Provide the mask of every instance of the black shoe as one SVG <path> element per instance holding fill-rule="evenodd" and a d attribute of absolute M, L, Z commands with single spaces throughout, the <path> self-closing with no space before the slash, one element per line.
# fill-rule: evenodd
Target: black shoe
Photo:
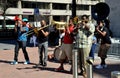
<path fill-rule="evenodd" d="M 81 73 L 80 71 L 79 75 L 83 75 L 82 71 Z"/>
<path fill-rule="evenodd" d="M 39 65 L 43 65 L 42 61 L 41 63 L 40 61 Z"/>
<path fill-rule="evenodd" d="M 83 75 L 83 71 L 82 70 L 79 74 L 79 75 Z"/>
<path fill-rule="evenodd" d="M 85 78 L 87 78 L 87 74 L 84 72 L 82 71 L 78 74 L 81 75 Z"/>
<path fill-rule="evenodd" d="M 45 66 L 46 68 L 47 64 L 46 61 L 45 63 L 44 61 L 43 66 Z"/>
<path fill-rule="evenodd" d="M 43 61 L 39 61 L 39 65 L 43 65 Z"/>

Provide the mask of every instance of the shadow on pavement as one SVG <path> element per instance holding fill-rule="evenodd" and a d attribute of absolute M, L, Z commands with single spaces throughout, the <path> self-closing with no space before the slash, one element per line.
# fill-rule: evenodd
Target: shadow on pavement
<path fill-rule="evenodd" d="M 55 72 L 55 68 L 49 67 L 38 66 L 40 67 L 33 66 L 29 67 L 31 66 L 28 67 L 20 68 L 21 67 L 17 68 L 15 68 L 19 70 L 30 69 L 39 69 L 36 71 L 49 71 L 54 72 L 67 74 L 71 74 L 72 76 L 72 73 L 71 72 L 66 70 L 57 72 L 56 70 Z"/>
<path fill-rule="evenodd" d="M 13 61 L 1 60 L 0 60 L 0 63 L 7 63 L 9 64 Z M 18 62 L 18 64 L 24 64 L 24 62 L 20 62 L 22 61 Z M 28 65 L 35 65 L 35 63 L 31 63 Z"/>
<path fill-rule="evenodd" d="M 107 68 L 101 69 L 96 69 L 94 65 L 93 68 L 93 72 L 97 74 L 99 74 L 105 77 L 106 78 L 111 78 L 111 72 L 114 71 L 120 71 L 120 63 L 118 64 L 109 64 L 108 63 Z"/>
<path fill-rule="evenodd" d="M 0 63 L 6 63 L 10 64 L 11 62 L 12 61 L 0 60 Z"/>

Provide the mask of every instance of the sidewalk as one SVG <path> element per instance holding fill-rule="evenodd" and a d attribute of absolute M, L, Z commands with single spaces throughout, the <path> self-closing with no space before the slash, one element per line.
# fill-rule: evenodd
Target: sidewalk
<path fill-rule="evenodd" d="M 22 52 L 20 48 L 20 50 L 18 60 L 19 58 L 19 64 L 17 65 L 10 65 L 10 62 L 13 61 L 14 51 L 13 45 L 14 46 L 13 44 L 12 47 L 9 49 L 0 49 L 0 72 L 1 70 L 0 74 L 0 78 L 73 78 L 73 76 L 74 75 L 70 74 L 69 75 L 70 65 L 66 63 L 65 66 L 65 70 L 67 71 L 63 72 L 56 72 L 53 70 L 59 66 L 59 63 L 55 62 L 52 62 L 48 61 L 48 64 L 46 68 L 41 67 L 37 68 L 34 68 L 34 67 L 38 62 L 38 51 L 37 47 L 27 47 L 27 50 L 30 58 L 31 64 L 27 65 L 25 65 L 23 64 L 24 60 L 24 57 Z M 97 69 L 94 67 L 100 63 L 100 59 L 96 56 L 95 57 L 95 61 L 93 67 L 93 78 L 111 78 L 111 72 L 114 71 L 120 71 L 120 58 L 113 56 L 108 56 L 107 60 L 106 61 L 108 65 L 108 67 L 104 69 Z M 48 54 L 52 54 L 55 48 L 50 48 L 49 46 L 48 51 L 49 51 Z M 83 78 L 83 76 L 79 75 L 78 78 Z M 8 47 L 7 43 L 6 46 Z M 4 47 L 2 46 L 0 46 L 0 47 Z"/>

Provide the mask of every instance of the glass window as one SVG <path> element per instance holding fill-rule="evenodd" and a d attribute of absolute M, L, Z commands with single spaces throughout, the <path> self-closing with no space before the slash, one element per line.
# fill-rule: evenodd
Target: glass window
<path fill-rule="evenodd" d="M 3 20 L 0 20 L 0 25 L 4 24 L 3 23 Z"/>
<path fill-rule="evenodd" d="M 10 7 L 15 7 L 16 9 L 18 1 L 16 0 L 4 0 L 7 2 L 7 6 Z"/>
<path fill-rule="evenodd" d="M 39 2 L 38 4 L 37 2 L 37 7 L 41 9 L 50 9 L 49 4 L 50 3 L 45 3 Z"/>
<path fill-rule="evenodd" d="M 15 21 L 11 20 L 6 20 L 6 25 L 15 25 Z"/>
<path fill-rule="evenodd" d="M 34 8 L 45 9 L 49 9 L 49 3 L 37 2 L 28 2 L 24 1 L 23 3 L 22 1 L 22 8 Z"/>
<path fill-rule="evenodd" d="M 76 10 L 89 10 L 89 5 L 77 5 L 76 8 Z M 71 10 L 72 9 L 72 5 L 70 3 L 69 9 Z"/>
<path fill-rule="evenodd" d="M 66 10 L 66 4 L 63 4 L 53 3 L 53 9 L 59 9 Z"/>
<path fill-rule="evenodd" d="M 76 8 L 76 10 L 89 10 L 89 5 L 77 5 Z"/>

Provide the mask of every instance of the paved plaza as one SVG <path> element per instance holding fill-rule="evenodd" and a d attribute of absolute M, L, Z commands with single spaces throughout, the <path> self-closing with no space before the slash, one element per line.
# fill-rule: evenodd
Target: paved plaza
<path fill-rule="evenodd" d="M 19 58 L 18 64 L 16 65 L 10 65 L 10 62 L 13 61 L 14 51 L 14 43 L 16 42 L 12 41 L 7 41 L 9 42 L 4 41 L 0 41 L 0 72 L 1 70 L 0 74 L 0 78 L 73 78 L 73 74 L 69 74 L 70 66 L 67 62 L 65 65 L 65 69 L 64 67 L 65 71 L 63 72 L 58 72 L 54 71 L 59 65 L 59 63 L 54 61 L 49 61 L 47 62 L 48 64 L 46 68 L 41 67 L 41 66 L 37 68 L 33 67 L 38 63 L 38 48 L 36 47 L 29 47 L 28 45 L 27 49 L 30 59 L 31 64 L 25 65 L 22 63 L 25 61 L 24 58 L 21 48 L 20 50 L 18 60 Z M 111 72 L 116 71 L 120 71 L 120 58 L 116 56 L 110 55 L 108 57 L 106 61 L 108 65 L 108 67 L 103 69 L 97 69 L 94 67 L 100 63 L 100 59 L 95 55 L 95 60 L 93 66 L 93 78 L 111 78 Z M 48 50 L 49 51 L 48 54 L 52 54 L 55 48 L 53 47 L 49 47 Z M 83 76 L 79 75 L 78 74 L 78 78 L 83 78 Z"/>

